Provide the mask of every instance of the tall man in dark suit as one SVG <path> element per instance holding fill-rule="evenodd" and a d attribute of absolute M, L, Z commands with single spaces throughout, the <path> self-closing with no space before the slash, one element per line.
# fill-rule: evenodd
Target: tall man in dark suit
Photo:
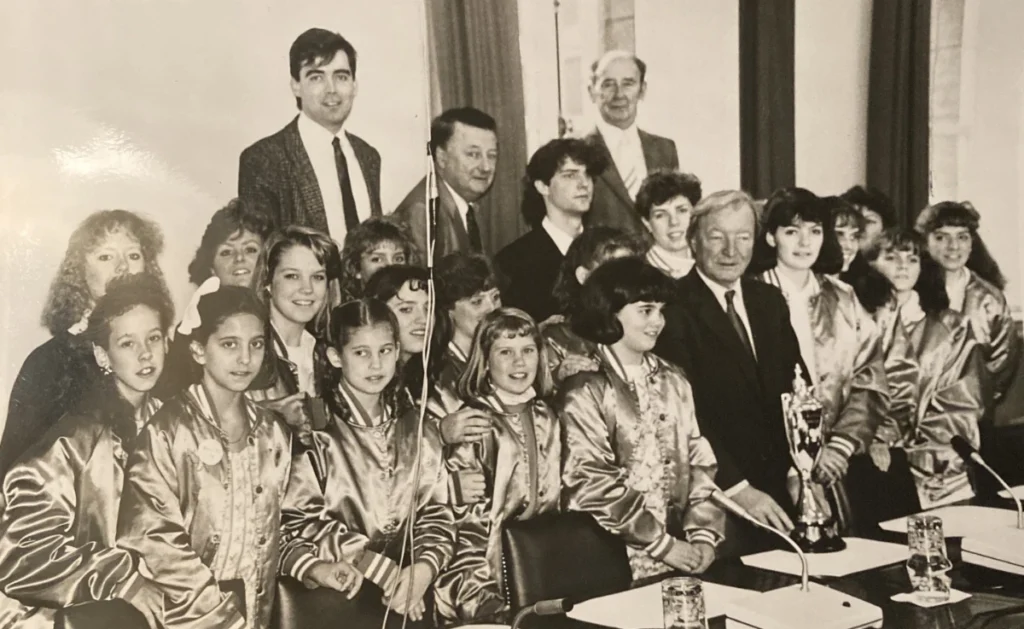
<path fill-rule="evenodd" d="M 787 531 L 793 527 L 788 514 L 794 506 L 787 488 L 787 474 L 793 465 L 788 449 L 780 395 L 792 391 L 795 365 L 802 365 L 797 337 L 791 326 L 787 303 L 776 287 L 743 277 L 751 258 L 757 227 L 754 202 L 744 191 L 723 191 L 702 199 L 693 210 L 687 236 L 696 263 L 690 273 L 677 281 L 679 300 L 665 309 L 666 326 L 655 349 L 658 354 L 682 367 L 691 381 L 699 424 L 712 445 L 719 463 L 717 485 L 760 520 Z"/>
<path fill-rule="evenodd" d="M 295 224 L 311 227 L 330 234 L 337 242 L 343 242 L 346 233 L 368 217 L 381 215 L 380 186 L 381 159 L 378 151 L 360 138 L 344 130 L 357 93 L 356 70 L 357 55 L 353 46 L 339 34 L 315 27 L 297 37 L 289 52 L 291 86 L 300 114 L 281 130 L 245 149 L 240 156 L 238 193 L 250 206 L 266 215 L 279 227 Z"/>
<path fill-rule="evenodd" d="M 595 184 L 594 198 L 587 224 L 611 226 L 629 233 L 644 235 L 648 234 L 634 210 L 634 201 L 641 184 L 648 174 L 656 170 L 679 170 L 679 161 L 676 146 L 672 140 L 639 130 L 636 125 L 637 109 L 646 92 L 646 64 L 630 52 L 610 51 L 591 66 L 592 75 L 589 90 L 600 116 L 595 129 L 585 138 L 602 153 L 609 164 Z"/>
<path fill-rule="evenodd" d="M 539 323 L 559 311 L 553 288 L 563 259 L 570 245 L 583 229 L 583 218 L 590 208 L 594 187 L 594 180 L 604 167 L 604 162 L 591 146 L 581 140 L 564 138 L 551 141 L 537 150 L 529 161 L 522 209 L 525 219 L 534 229 L 501 250 L 495 258 L 495 267 L 507 283 L 502 292 L 502 300 L 505 305 L 521 308 Z"/>
<path fill-rule="evenodd" d="M 430 145 L 434 159 L 439 203 L 434 257 L 436 261 L 455 251 L 484 253 L 481 235 L 480 218 L 476 203 L 489 191 L 494 179 L 498 155 L 498 142 L 494 118 L 472 106 L 446 110 L 432 121 Z M 427 254 L 426 231 L 426 177 L 410 191 L 393 213 L 396 218 L 407 225 L 423 256 Z"/>

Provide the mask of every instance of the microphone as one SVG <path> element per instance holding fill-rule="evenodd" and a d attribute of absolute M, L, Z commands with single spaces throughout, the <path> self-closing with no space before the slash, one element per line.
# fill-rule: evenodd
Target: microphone
<path fill-rule="evenodd" d="M 728 604 L 726 616 L 746 625 L 760 629 L 856 629 L 880 626 L 883 619 L 882 611 L 879 607 L 822 585 L 809 583 L 809 568 L 806 555 L 795 541 L 781 531 L 758 520 L 737 503 L 726 496 L 719 487 L 715 487 L 708 496 L 709 500 L 724 510 L 746 521 L 783 539 L 797 554 L 801 563 L 801 581 L 799 585 L 782 588 L 745 597 Z"/>
<path fill-rule="evenodd" d="M 429 140 L 427 146 L 427 175 L 426 198 L 427 224 L 426 245 L 427 251 L 423 252 L 426 257 L 427 269 L 432 272 L 434 264 L 434 249 L 437 238 L 438 208 L 439 202 L 439 192 L 436 179 L 437 178 L 431 145 Z"/>
<path fill-rule="evenodd" d="M 520 624 L 527 616 L 533 615 L 540 616 L 561 615 L 573 610 L 574 604 L 568 597 L 564 598 L 539 601 L 520 610 L 516 615 L 510 629 L 518 629 Z"/>
<path fill-rule="evenodd" d="M 987 463 L 976 449 L 965 439 L 958 435 L 952 437 L 950 444 L 954 451 L 966 462 L 972 462 L 985 470 L 998 481 L 1007 492 L 1016 505 L 1017 513 L 1017 529 L 1024 529 L 1024 509 L 1020 500 L 1014 493 L 1006 481 Z"/>

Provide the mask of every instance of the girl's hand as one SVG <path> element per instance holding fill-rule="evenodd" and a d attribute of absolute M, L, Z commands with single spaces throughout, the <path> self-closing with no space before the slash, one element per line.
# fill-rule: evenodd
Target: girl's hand
<path fill-rule="evenodd" d="M 869 456 L 877 468 L 883 472 L 887 472 L 891 464 L 891 456 L 889 448 L 885 443 L 875 443 L 870 446 L 869 451 Z"/>
<path fill-rule="evenodd" d="M 491 418 L 487 412 L 467 407 L 446 416 L 440 423 L 440 429 L 443 442 L 447 445 L 462 443 L 469 441 L 480 441 L 488 435 L 491 429 Z"/>
<path fill-rule="evenodd" d="M 702 573 L 708 569 L 714 561 L 716 557 L 716 550 L 712 545 L 702 542 L 696 542 L 694 546 L 700 553 L 701 559 L 694 572 L 697 573 Z"/>
<path fill-rule="evenodd" d="M 486 497 L 486 480 L 482 471 L 471 469 L 456 472 L 462 499 L 462 503 L 467 505 L 474 504 L 484 501 Z"/>
<path fill-rule="evenodd" d="M 663 560 L 668 565 L 678 570 L 689 573 L 694 573 L 701 564 L 704 558 L 701 551 L 692 544 L 682 540 L 674 539 L 667 555 Z"/>
<path fill-rule="evenodd" d="M 600 365 L 598 361 L 588 356 L 568 355 L 562 362 L 557 371 L 556 376 L 560 382 L 578 373 L 586 371 L 599 371 Z"/>
<path fill-rule="evenodd" d="M 423 602 L 423 598 L 433 579 L 433 570 L 428 564 L 420 562 L 404 568 L 400 571 L 392 594 L 391 588 L 386 588 L 382 602 L 396 612 L 408 616 L 413 620 L 421 620 L 425 609 Z"/>
<path fill-rule="evenodd" d="M 308 446 L 312 444 L 312 423 L 305 409 L 306 394 L 302 391 L 298 393 L 265 403 L 265 406 L 281 415 L 285 422 L 295 432 L 296 436 L 302 444 Z"/>
<path fill-rule="evenodd" d="M 829 485 L 840 480 L 846 474 L 849 464 L 845 456 L 833 447 L 825 447 L 821 452 L 818 460 L 813 471 L 813 477 L 815 481 L 822 484 Z"/>
<path fill-rule="evenodd" d="M 317 587 L 326 587 L 346 594 L 350 601 L 360 590 L 363 580 L 363 575 L 350 564 L 344 561 L 337 562 L 319 562 L 309 569 L 305 580 L 313 584 Z"/>

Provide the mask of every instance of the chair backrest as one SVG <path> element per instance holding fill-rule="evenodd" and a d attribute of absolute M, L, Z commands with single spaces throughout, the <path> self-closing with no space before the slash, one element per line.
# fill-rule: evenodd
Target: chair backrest
<path fill-rule="evenodd" d="M 130 604 L 123 600 L 114 599 L 105 601 L 86 603 L 61 609 L 56 612 L 54 620 L 54 629 L 149 629 L 148 623 L 144 615 Z"/>
<path fill-rule="evenodd" d="M 624 590 L 630 586 L 632 577 L 624 542 L 598 525 L 591 515 L 579 512 L 557 512 L 544 514 L 524 521 L 507 521 L 503 526 L 502 537 L 503 551 L 502 560 L 507 599 L 513 612 L 538 601 L 568 597 L 576 601 Z"/>

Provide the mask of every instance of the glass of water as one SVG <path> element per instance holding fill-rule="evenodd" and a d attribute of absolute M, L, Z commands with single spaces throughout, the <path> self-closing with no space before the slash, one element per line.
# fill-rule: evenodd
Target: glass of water
<path fill-rule="evenodd" d="M 664 629 L 707 629 L 705 607 L 702 583 L 700 579 L 692 577 L 677 577 L 667 579 L 662 582 L 662 594 L 664 618 Z"/>
<path fill-rule="evenodd" d="M 914 515 L 907 518 L 907 527 L 910 556 L 907 562 L 907 569 L 914 597 L 923 603 L 940 603 L 949 600 L 951 579 L 947 573 L 953 567 L 947 556 L 942 520 L 936 515 Z"/>

